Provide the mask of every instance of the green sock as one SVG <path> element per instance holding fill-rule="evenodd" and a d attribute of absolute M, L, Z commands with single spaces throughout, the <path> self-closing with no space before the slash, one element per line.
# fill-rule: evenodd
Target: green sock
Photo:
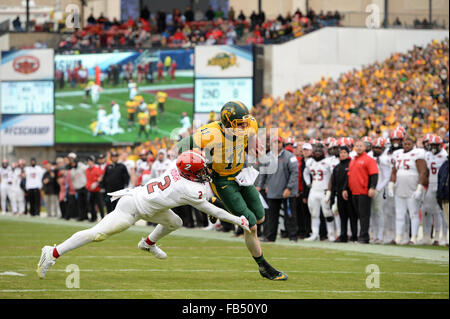
<path fill-rule="evenodd" d="M 264 255 L 263 257 L 263 253 L 261 256 L 257 257 L 253 257 L 256 262 L 258 265 L 264 262 L 265 260 Z"/>

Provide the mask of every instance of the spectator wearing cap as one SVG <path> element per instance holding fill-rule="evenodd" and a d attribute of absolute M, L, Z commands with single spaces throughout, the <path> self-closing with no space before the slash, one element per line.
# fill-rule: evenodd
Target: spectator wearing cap
<path fill-rule="evenodd" d="M 86 175 L 86 187 L 88 191 L 88 195 L 89 209 L 91 216 L 90 221 L 93 222 L 97 221 L 97 211 L 96 207 L 98 207 L 100 214 L 101 218 L 105 217 L 104 216 L 104 202 L 100 192 L 100 183 L 102 179 L 103 174 L 102 170 L 99 166 L 95 165 L 95 157 L 91 155 L 88 159 L 88 166 L 85 171 Z"/>
<path fill-rule="evenodd" d="M 268 154 L 268 168 L 272 167 L 276 167 L 276 172 L 271 172 L 265 169 L 261 169 L 261 173 L 265 171 L 268 173 L 262 173 L 257 190 L 265 189 L 267 196 L 269 206 L 263 231 L 264 235 L 264 241 L 269 241 L 274 242 L 276 239 L 278 228 L 280 208 L 284 206 L 284 217 L 287 234 L 290 241 L 297 242 L 298 229 L 296 203 L 295 199 L 298 191 L 298 165 L 296 156 L 288 151 L 284 150 L 283 140 L 279 137 L 273 140 L 277 145 L 272 145 L 271 151 Z"/>
<path fill-rule="evenodd" d="M 72 153 L 68 155 L 71 160 L 70 177 L 76 192 L 78 211 L 78 216 L 77 220 L 82 221 L 88 219 L 87 214 L 87 195 L 88 195 L 86 187 L 86 173 L 85 175 L 86 166 L 83 162 L 79 161 L 76 154 Z"/>
<path fill-rule="evenodd" d="M 30 216 L 40 216 L 41 200 L 41 195 L 40 191 L 42 188 L 42 177 L 45 171 L 42 167 L 38 165 L 35 158 L 31 158 L 30 162 L 30 166 L 25 167 L 26 189 L 29 198 L 30 206 Z"/>
<path fill-rule="evenodd" d="M 348 189 L 352 194 L 352 200 L 353 208 L 357 213 L 360 223 L 360 232 L 358 242 L 361 243 L 368 244 L 370 239 L 369 233 L 371 200 L 376 194 L 376 187 L 378 179 L 378 168 L 375 160 L 367 155 L 364 141 L 360 140 L 355 143 L 354 151 L 356 152 L 356 156 L 349 162 L 348 179 L 348 183 L 342 193 L 344 199 L 349 200 Z"/>
<path fill-rule="evenodd" d="M 300 167 L 299 175 L 299 191 L 297 205 L 297 210 L 299 230 L 299 238 L 301 239 L 308 238 L 311 233 L 311 217 L 307 203 L 307 201 L 309 194 L 309 189 L 306 185 L 303 175 L 304 170 L 306 166 L 306 162 L 312 155 L 312 145 L 308 143 L 303 143 L 302 145 L 298 144 L 298 156 L 302 157 L 299 164 Z"/>
<path fill-rule="evenodd" d="M 60 190 L 60 187 L 57 180 L 57 174 L 56 163 L 50 163 L 45 159 L 42 164 L 46 171 L 43 175 L 42 180 L 44 195 L 44 200 L 47 212 L 47 217 L 57 217 L 58 213 L 58 194 Z"/>
<path fill-rule="evenodd" d="M 348 169 L 350 161 L 349 155 L 350 151 L 347 146 L 340 146 L 339 158 L 340 162 L 334 167 L 331 178 L 331 194 L 330 198 L 331 202 L 331 207 L 334 203 L 335 197 L 337 197 L 337 204 L 339 216 L 341 221 L 340 226 L 341 226 L 339 239 L 337 238 L 336 242 L 348 242 L 348 220 L 350 220 L 351 236 L 350 240 L 354 242 L 357 241 L 357 216 L 351 203 L 351 192 L 348 192 L 348 198 L 347 200 L 343 198 L 342 193 L 348 182 Z"/>
<path fill-rule="evenodd" d="M 103 183 L 105 190 L 106 194 L 112 192 L 120 190 L 126 188 L 129 183 L 130 177 L 127 170 L 126 166 L 123 164 L 118 162 L 118 152 L 111 152 L 111 163 L 106 166 L 105 173 L 103 177 Z M 112 212 L 116 208 L 117 201 L 111 202 L 111 196 L 106 195 L 106 205 L 108 213 Z"/>

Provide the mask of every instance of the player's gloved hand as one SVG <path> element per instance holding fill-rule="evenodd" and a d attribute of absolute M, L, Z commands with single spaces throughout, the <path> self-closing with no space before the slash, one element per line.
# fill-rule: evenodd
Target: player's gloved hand
<path fill-rule="evenodd" d="M 337 201 L 337 199 L 332 206 L 332 209 L 331 207 L 333 214 L 333 215 L 337 216 L 339 214 L 338 210 Z"/>
<path fill-rule="evenodd" d="M 240 227 L 245 230 L 245 231 L 250 232 L 249 225 L 249 223 L 246 217 L 242 215 L 241 217 L 240 215 Z"/>
<path fill-rule="evenodd" d="M 423 185 L 419 184 L 417 187 L 416 191 L 413 194 L 413 198 L 416 200 L 422 200 L 423 192 L 424 188 Z"/>
<path fill-rule="evenodd" d="M 330 201 L 331 195 L 331 191 L 329 190 L 326 191 L 325 199 L 325 203 L 328 204 Z"/>
<path fill-rule="evenodd" d="M 389 182 L 388 187 L 388 196 L 390 197 L 394 197 L 394 184 L 393 182 Z"/>
<path fill-rule="evenodd" d="M 95 190 L 96 187 L 97 189 L 98 183 L 97 182 L 93 182 L 90 187 L 91 190 Z"/>

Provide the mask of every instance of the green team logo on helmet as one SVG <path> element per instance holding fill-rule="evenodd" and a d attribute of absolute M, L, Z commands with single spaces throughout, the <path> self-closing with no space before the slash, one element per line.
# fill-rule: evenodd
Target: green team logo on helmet
<path fill-rule="evenodd" d="M 237 125 L 244 122 L 244 117 L 248 116 L 249 112 L 246 106 L 242 102 L 236 101 L 230 101 L 223 106 L 221 110 L 221 121 L 223 125 L 227 128 L 235 128 L 239 126 Z"/>
<path fill-rule="evenodd" d="M 252 117 L 249 113 L 248 109 L 242 102 L 236 101 L 230 101 L 223 106 L 221 110 L 221 122 L 225 128 L 231 129 L 234 135 L 242 135 L 246 134 L 250 126 Z"/>

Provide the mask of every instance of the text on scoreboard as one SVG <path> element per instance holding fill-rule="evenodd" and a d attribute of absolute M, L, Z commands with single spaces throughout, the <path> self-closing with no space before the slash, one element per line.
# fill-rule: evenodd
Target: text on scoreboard
<path fill-rule="evenodd" d="M 53 114 L 54 110 L 54 85 L 53 81 L 21 81 L 19 82 L 1 82 L 1 100 L 0 102 L 2 114 Z"/>
<path fill-rule="evenodd" d="M 224 104 L 232 100 L 237 100 L 242 102 L 250 109 L 252 108 L 253 98 L 253 82 L 252 78 L 241 78 L 237 79 L 195 79 L 195 86 L 194 98 L 195 102 L 195 112 L 211 112 L 209 111 L 219 112 Z"/>

